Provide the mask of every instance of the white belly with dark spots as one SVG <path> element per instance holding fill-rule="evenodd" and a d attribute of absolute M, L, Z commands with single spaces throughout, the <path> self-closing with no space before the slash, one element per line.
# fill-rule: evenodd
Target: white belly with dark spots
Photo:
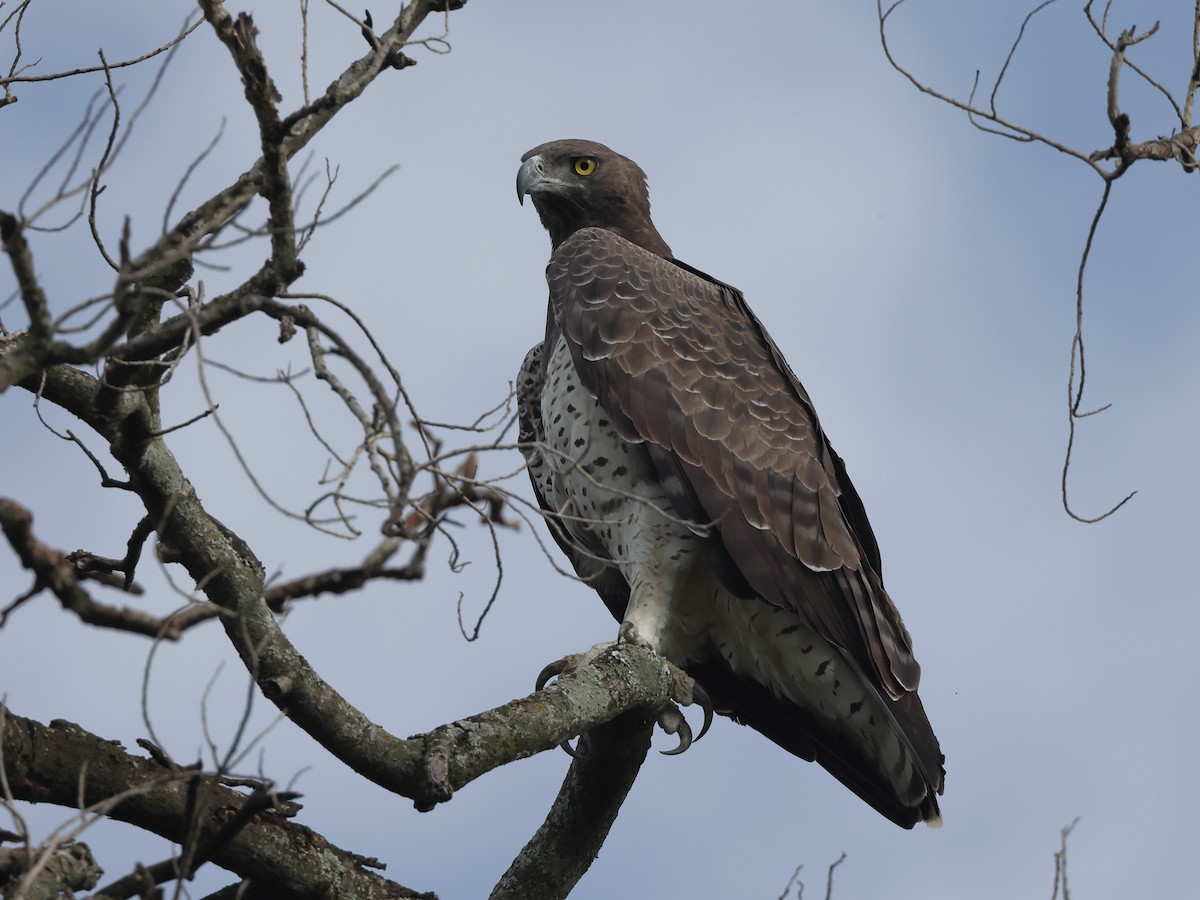
<path fill-rule="evenodd" d="M 579 380 L 564 339 L 559 339 L 551 352 L 542 393 L 542 417 L 545 434 L 544 467 L 540 480 L 543 493 L 557 510 L 567 531 L 580 548 L 617 566 L 632 590 L 625 621 L 633 623 L 642 639 L 679 666 L 700 657 L 712 622 L 712 609 L 705 592 L 686 589 L 702 563 L 703 543 L 684 522 L 675 517 L 644 446 L 622 440 L 608 416 Z"/>

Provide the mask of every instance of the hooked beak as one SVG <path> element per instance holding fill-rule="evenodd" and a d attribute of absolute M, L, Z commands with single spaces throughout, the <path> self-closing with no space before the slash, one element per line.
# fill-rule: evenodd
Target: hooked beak
<path fill-rule="evenodd" d="M 534 155 L 523 161 L 517 175 L 516 186 L 519 203 L 523 204 L 525 195 L 539 191 L 549 189 L 554 182 L 546 176 L 543 158 L 539 155 Z"/>

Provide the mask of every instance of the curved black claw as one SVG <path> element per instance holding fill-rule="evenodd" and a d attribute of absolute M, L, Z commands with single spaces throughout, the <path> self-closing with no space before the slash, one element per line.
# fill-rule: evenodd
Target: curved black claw
<path fill-rule="evenodd" d="M 694 738 L 697 741 L 705 736 L 712 724 L 714 716 L 714 705 L 710 696 L 699 683 L 694 683 L 692 688 L 693 702 L 701 707 L 704 717 L 703 725 L 699 734 Z"/>
<path fill-rule="evenodd" d="M 542 690 L 551 680 L 572 668 L 574 657 L 568 656 L 552 662 L 545 666 L 538 675 L 535 684 L 535 690 Z M 571 745 L 569 741 L 563 741 L 559 745 L 563 751 L 573 758 L 577 757 L 577 752 Z"/>
<path fill-rule="evenodd" d="M 673 702 L 669 702 L 658 712 L 657 721 L 660 727 L 668 734 L 678 734 L 679 744 L 671 750 L 659 751 L 663 755 L 677 755 L 687 751 L 693 742 L 693 734 L 689 724 L 677 705 Z"/>
<path fill-rule="evenodd" d="M 549 682 L 552 679 L 563 673 L 566 669 L 568 664 L 568 658 L 562 658 L 547 665 L 543 668 L 537 677 L 535 684 L 535 690 L 542 690 Z"/>
<path fill-rule="evenodd" d="M 709 695 L 700 685 L 684 675 L 686 685 L 690 682 L 690 692 L 686 686 L 682 688 L 680 695 L 676 695 L 676 699 L 685 705 L 698 704 L 703 711 L 704 720 L 700 733 L 694 736 L 690 726 L 676 702 L 669 702 L 658 714 L 657 720 L 660 727 L 668 734 L 678 734 L 679 744 L 673 749 L 660 752 L 664 755 L 677 755 L 683 753 L 696 741 L 700 740 L 710 728 L 714 717 L 714 705 Z"/>

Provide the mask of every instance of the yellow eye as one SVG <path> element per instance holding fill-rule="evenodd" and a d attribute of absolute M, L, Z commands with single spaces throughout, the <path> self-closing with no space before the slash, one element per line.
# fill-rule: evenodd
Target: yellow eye
<path fill-rule="evenodd" d="M 596 163 L 594 159 L 589 157 L 582 157 L 576 159 L 573 166 L 575 173 L 581 176 L 590 176 L 596 171 Z"/>

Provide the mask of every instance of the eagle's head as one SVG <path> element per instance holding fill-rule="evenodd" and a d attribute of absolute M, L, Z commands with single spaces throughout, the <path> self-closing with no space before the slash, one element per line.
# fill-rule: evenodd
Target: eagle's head
<path fill-rule="evenodd" d="M 544 143 L 524 154 L 516 183 L 519 202 L 529 195 L 556 248 L 573 233 L 582 228 L 597 227 L 612 231 L 654 253 L 670 258 L 672 253 L 652 224 L 645 174 L 637 164 L 600 143 L 575 138 Z"/>

